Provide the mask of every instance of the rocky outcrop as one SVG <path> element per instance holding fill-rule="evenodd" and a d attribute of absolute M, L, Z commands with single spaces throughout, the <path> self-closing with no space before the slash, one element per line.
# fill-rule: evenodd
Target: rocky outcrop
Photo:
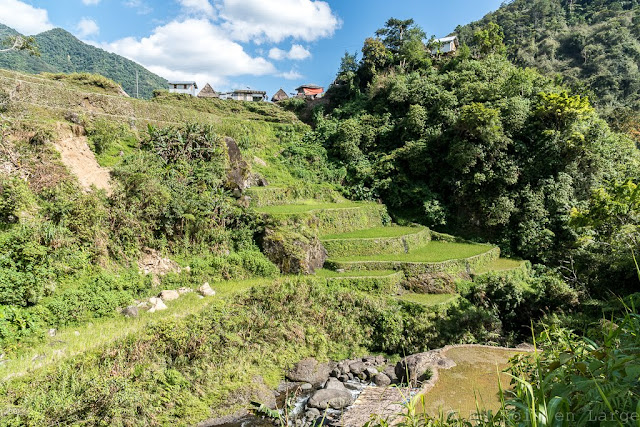
<path fill-rule="evenodd" d="M 331 371 L 331 366 L 327 363 L 320 363 L 314 358 L 305 358 L 297 364 L 294 367 L 286 376 L 290 381 L 313 384 L 314 385 L 324 384 L 328 379 Z"/>
<path fill-rule="evenodd" d="M 229 137 L 225 137 L 225 142 L 227 149 L 228 161 L 229 159 L 228 168 L 226 174 L 227 180 L 226 187 L 231 190 L 241 192 L 250 186 L 249 181 L 251 178 L 251 170 L 250 166 L 243 158 L 240 150 L 235 140 Z"/>
<path fill-rule="evenodd" d="M 395 368 L 395 373 L 400 382 L 407 383 L 414 387 L 430 379 L 434 369 L 448 369 L 455 366 L 455 362 L 445 357 L 440 350 L 433 350 L 408 356 L 398 362 Z"/>
<path fill-rule="evenodd" d="M 316 269 L 322 268 L 328 256 L 328 253 L 318 238 L 314 236 L 309 237 L 297 232 L 281 230 L 275 230 L 267 229 L 262 239 L 262 249 L 266 256 L 286 274 L 313 274 Z"/>
<path fill-rule="evenodd" d="M 144 252 L 138 263 L 139 268 L 142 273 L 146 275 L 151 274 L 155 276 L 163 276 L 168 273 L 173 272 L 180 273 L 181 269 L 177 263 L 168 258 L 164 257 L 156 250 L 149 248 L 144 248 Z"/>

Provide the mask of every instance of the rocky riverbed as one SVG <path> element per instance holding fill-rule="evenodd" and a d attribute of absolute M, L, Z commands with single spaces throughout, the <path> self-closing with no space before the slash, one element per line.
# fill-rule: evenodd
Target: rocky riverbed
<path fill-rule="evenodd" d="M 286 379 L 274 393 L 274 399 L 270 402 L 253 402 L 253 414 L 235 418 L 208 422 L 201 426 L 213 426 L 236 427 L 268 425 L 287 425 L 304 427 L 326 425 L 339 425 L 343 415 L 356 407 L 351 407 L 367 388 L 386 388 L 393 385 L 403 384 L 410 393 L 407 397 L 419 391 L 419 386 L 430 379 L 434 369 L 451 367 L 454 363 L 443 357 L 439 351 L 431 351 L 406 357 L 395 364 L 382 356 L 370 356 L 339 361 L 319 362 L 313 358 L 304 359 L 295 365 L 286 375 Z"/>

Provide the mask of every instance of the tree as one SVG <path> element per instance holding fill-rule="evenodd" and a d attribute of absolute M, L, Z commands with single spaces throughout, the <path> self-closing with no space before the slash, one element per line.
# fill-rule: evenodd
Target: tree
<path fill-rule="evenodd" d="M 385 27 L 376 31 L 376 35 L 381 41 L 386 48 L 390 51 L 394 58 L 394 62 L 404 69 L 409 65 L 413 68 L 424 66 L 427 61 L 426 49 L 423 41 L 426 36 L 423 30 L 415 24 L 413 19 L 401 20 L 395 18 L 391 18 L 386 22 Z"/>
<path fill-rule="evenodd" d="M 504 34 L 502 28 L 497 24 L 493 22 L 490 22 L 482 29 L 475 32 L 473 38 L 475 43 L 478 48 L 481 55 L 486 56 L 492 54 L 503 54 L 506 52 L 506 48 L 503 42 L 504 38 Z"/>
<path fill-rule="evenodd" d="M 40 54 L 36 41 L 34 37 L 26 37 L 19 35 L 15 36 L 11 36 L 2 43 L 7 48 L 0 49 L 0 53 L 4 53 L 12 51 L 25 51 L 34 56 L 40 56 Z"/>

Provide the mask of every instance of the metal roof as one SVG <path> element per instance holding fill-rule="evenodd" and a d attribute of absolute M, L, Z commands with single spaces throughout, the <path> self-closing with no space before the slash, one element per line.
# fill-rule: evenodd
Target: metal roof
<path fill-rule="evenodd" d="M 169 81 L 168 83 L 171 85 L 177 85 L 175 84 L 184 85 L 194 85 L 196 89 L 197 87 L 197 83 L 194 81 Z"/>
<path fill-rule="evenodd" d="M 321 86 L 320 86 L 312 84 L 305 84 L 307 85 L 303 85 L 295 89 L 295 90 L 299 90 L 304 88 L 315 89 L 325 89 Z"/>
<path fill-rule="evenodd" d="M 241 89 L 239 90 L 234 90 L 233 93 L 248 94 L 261 94 L 266 95 L 266 91 L 255 90 L 247 89 Z"/>
<path fill-rule="evenodd" d="M 449 37 L 440 38 L 435 40 L 435 42 L 446 43 L 457 40 L 457 36 L 447 36 Z"/>

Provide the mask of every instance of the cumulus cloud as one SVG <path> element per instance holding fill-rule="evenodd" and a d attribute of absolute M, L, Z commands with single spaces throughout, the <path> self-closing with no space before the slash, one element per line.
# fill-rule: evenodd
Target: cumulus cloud
<path fill-rule="evenodd" d="M 93 35 L 99 34 L 99 27 L 97 23 L 93 19 L 89 18 L 82 18 L 78 23 L 76 27 L 77 35 L 81 38 L 87 37 Z"/>
<path fill-rule="evenodd" d="M 12 28 L 25 35 L 33 35 L 54 28 L 49 20 L 48 13 L 45 9 L 37 8 L 18 0 L 0 0 L 0 22 Z"/>
<path fill-rule="evenodd" d="M 101 0 L 82 0 L 82 3 L 86 5 L 95 5 L 99 4 Z"/>
<path fill-rule="evenodd" d="M 136 12 L 140 15 L 145 15 L 150 13 L 153 11 L 152 7 L 142 0 L 125 0 L 123 3 L 124 6 L 129 8 L 136 9 Z"/>
<path fill-rule="evenodd" d="M 285 51 L 281 49 L 273 47 L 269 52 L 269 58 L 276 60 L 290 59 L 293 60 L 303 60 L 311 57 L 311 52 L 307 49 L 301 45 L 294 44 L 289 51 Z"/>
<path fill-rule="evenodd" d="M 296 80 L 300 79 L 304 76 L 298 72 L 297 71 L 292 69 L 289 72 L 279 73 L 278 76 L 288 80 Z"/>
<path fill-rule="evenodd" d="M 187 19 L 182 21 L 174 21 L 156 28 L 150 36 L 140 39 L 130 37 L 101 46 L 105 49 L 119 54 L 138 62 L 155 73 L 169 79 L 192 80 L 209 83 L 216 85 L 224 83 L 227 77 L 243 75 L 260 75 L 275 74 L 275 66 L 263 58 L 250 56 L 241 45 L 228 39 L 227 35 L 219 28 L 206 19 Z"/>
<path fill-rule="evenodd" d="M 216 14 L 214 8 L 208 0 L 178 0 L 181 5 L 187 12 L 203 14 L 210 18 L 215 18 Z"/>
<path fill-rule="evenodd" d="M 263 41 L 280 42 L 289 37 L 306 41 L 313 41 L 318 39 L 332 36 L 342 23 L 331 9 L 327 2 L 315 0 L 218 0 L 218 5 L 220 9 L 220 16 L 224 19 L 223 26 L 229 33 L 233 39 L 244 42 L 253 41 L 259 42 Z"/>

